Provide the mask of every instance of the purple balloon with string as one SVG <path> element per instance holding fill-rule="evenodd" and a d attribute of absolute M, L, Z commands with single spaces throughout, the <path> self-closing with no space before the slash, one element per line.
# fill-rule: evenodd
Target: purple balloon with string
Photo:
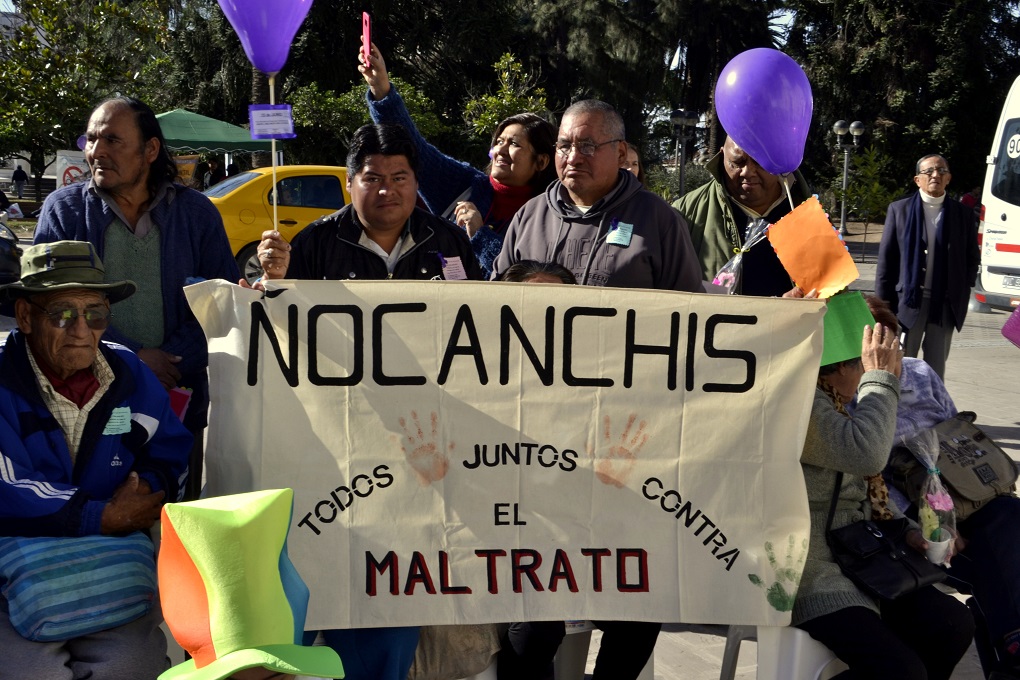
<path fill-rule="evenodd" d="M 719 121 L 732 139 L 765 170 L 773 174 L 791 173 L 800 166 L 813 111 L 813 98 L 808 78 L 798 63 L 780 51 L 767 48 L 756 48 L 740 53 L 725 66 L 716 85 L 715 103 Z"/>
<path fill-rule="evenodd" d="M 286 62 L 291 44 L 299 28 L 309 11 L 312 0 L 218 0 L 221 8 L 240 39 L 245 52 L 253 66 L 267 75 L 274 75 L 280 71 Z"/>

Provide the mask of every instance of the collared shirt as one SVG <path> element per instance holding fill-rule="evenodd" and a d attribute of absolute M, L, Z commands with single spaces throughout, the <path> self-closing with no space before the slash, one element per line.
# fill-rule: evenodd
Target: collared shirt
<path fill-rule="evenodd" d="M 177 190 L 171 182 L 165 180 L 158 188 L 156 194 L 148 203 L 140 215 L 136 224 L 132 229 L 124 213 L 112 195 L 100 188 L 90 178 L 88 187 L 88 191 L 102 199 L 105 204 L 110 208 L 121 222 L 138 238 L 146 236 L 152 227 L 151 209 L 167 198 L 168 202 L 172 202 Z"/>
<path fill-rule="evenodd" d="M 163 307 L 161 229 L 168 227 L 157 223 L 152 218 L 152 209 L 164 202 L 171 203 L 176 196 L 176 187 L 168 181 L 163 181 L 158 188 L 155 197 L 150 200 L 132 228 L 126 219 L 124 213 L 111 194 L 98 187 L 90 180 L 88 191 L 98 197 L 111 209 L 116 217 L 105 232 L 103 247 L 107 281 L 132 280 L 139 286 L 136 294 L 115 304 L 112 309 L 114 316 L 113 323 L 117 331 L 142 347 L 159 347 L 165 342 L 165 333 Z"/>
<path fill-rule="evenodd" d="M 763 218 L 768 215 L 780 204 L 787 200 L 786 194 L 781 194 L 779 198 L 774 202 L 761 214 L 733 199 L 733 203 L 752 220 Z"/>
<path fill-rule="evenodd" d="M 374 252 L 378 255 L 385 261 L 388 273 L 392 275 L 397 263 L 402 255 L 415 246 L 414 239 L 410 235 L 409 231 L 406 225 L 392 251 L 388 253 L 376 242 L 371 239 L 368 235 L 356 214 L 355 215 L 355 221 L 362 229 L 358 244 Z"/>
<path fill-rule="evenodd" d="M 759 214 L 752 209 L 744 205 L 731 196 L 732 202 L 743 212 L 752 220 L 766 217 L 781 203 L 789 199 L 785 189 L 780 194 L 777 200 L 772 203 L 763 213 Z M 789 174 L 789 188 L 792 188 L 797 182 L 793 174 Z M 782 180 L 780 177 L 780 186 L 783 187 Z M 727 187 L 727 195 L 729 191 Z"/>
<path fill-rule="evenodd" d="M 92 398 L 80 409 L 71 401 L 56 391 L 52 384 L 41 371 L 30 348 L 26 348 L 30 364 L 38 383 L 43 401 L 62 429 L 70 454 L 72 465 L 74 464 L 85 426 L 90 412 L 109 388 L 114 378 L 113 371 L 101 352 L 97 352 L 92 369 L 100 384 Z"/>

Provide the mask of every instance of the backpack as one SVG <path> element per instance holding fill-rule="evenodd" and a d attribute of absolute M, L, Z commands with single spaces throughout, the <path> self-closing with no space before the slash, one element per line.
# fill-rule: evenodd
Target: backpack
<path fill-rule="evenodd" d="M 940 449 L 937 465 L 943 483 L 952 498 L 957 522 L 962 521 L 997 496 L 1011 494 L 1015 491 L 1018 472 L 1016 464 L 996 443 L 974 424 L 976 413 L 962 412 L 933 427 L 938 437 Z M 889 457 L 893 484 L 902 490 L 912 502 L 917 503 L 927 470 L 905 446 L 896 446 Z"/>

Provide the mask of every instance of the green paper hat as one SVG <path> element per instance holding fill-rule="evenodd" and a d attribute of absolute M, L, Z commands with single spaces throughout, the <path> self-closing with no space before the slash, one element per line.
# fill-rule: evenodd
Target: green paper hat
<path fill-rule="evenodd" d="M 830 297 L 827 301 L 824 323 L 824 342 L 821 365 L 824 366 L 855 358 L 860 357 L 863 337 L 863 330 L 865 325 L 875 326 L 875 321 L 866 302 L 859 291 L 853 291 Z"/>
<path fill-rule="evenodd" d="M 164 618 L 178 643 L 193 657 L 161 674 L 158 680 L 220 680 L 246 668 L 263 667 L 287 674 L 341 679 L 345 675 L 338 654 L 328 647 L 305 647 L 301 643 L 310 592 L 287 557 L 286 540 L 292 517 L 293 490 L 285 489 L 224 496 L 187 503 L 165 504 L 161 515 L 162 536 L 158 565 L 158 576 Z"/>

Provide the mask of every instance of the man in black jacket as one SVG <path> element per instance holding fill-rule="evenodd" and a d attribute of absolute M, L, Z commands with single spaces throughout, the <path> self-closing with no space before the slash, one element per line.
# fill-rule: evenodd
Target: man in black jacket
<path fill-rule="evenodd" d="M 954 329 L 961 330 L 968 308 L 970 290 L 975 282 L 980 257 L 972 211 L 946 195 L 946 188 L 951 179 L 948 162 L 941 155 L 926 155 L 917 162 L 915 182 L 919 189 L 917 194 L 890 204 L 879 250 L 875 283 L 875 295 L 889 303 L 904 330 L 904 356 L 916 357 L 923 347 L 923 359 L 943 378 Z"/>
<path fill-rule="evenodd" d="M 430 280 L 483 280 L 483 274 L 465 232 L 451 223 L 417 208 L 417 149 L 404 127 L 394 124 L 377 124 L 360 127 L 352 137 L 347 160 L 347 187 L 353 202 L 339 211 L 307 226 L 288 245 L 276 231 L 266 231 L 257 251 L 266 279 L 363 280 L 391 279 Z M 341 655 L 348 680 L 403 680 L 408 675 L 418 641 L 418 627 L 323 630 L 326 643 Z"/>
<path fill-rule="evenodd" d="M 367 279 L 482 280 L 483 276 L 465 233 L 450 222 L 417 208 L 417 150 L 406 130 L 396 123 L 361 126 L 353 135 L 347 160 L 347 187 L 353 202 L 339 211 L 313 223 L 303 230 L 288 245 L 275 230 L 265 232 L 257 252 L 267 278 L 350 280 Z"/>

